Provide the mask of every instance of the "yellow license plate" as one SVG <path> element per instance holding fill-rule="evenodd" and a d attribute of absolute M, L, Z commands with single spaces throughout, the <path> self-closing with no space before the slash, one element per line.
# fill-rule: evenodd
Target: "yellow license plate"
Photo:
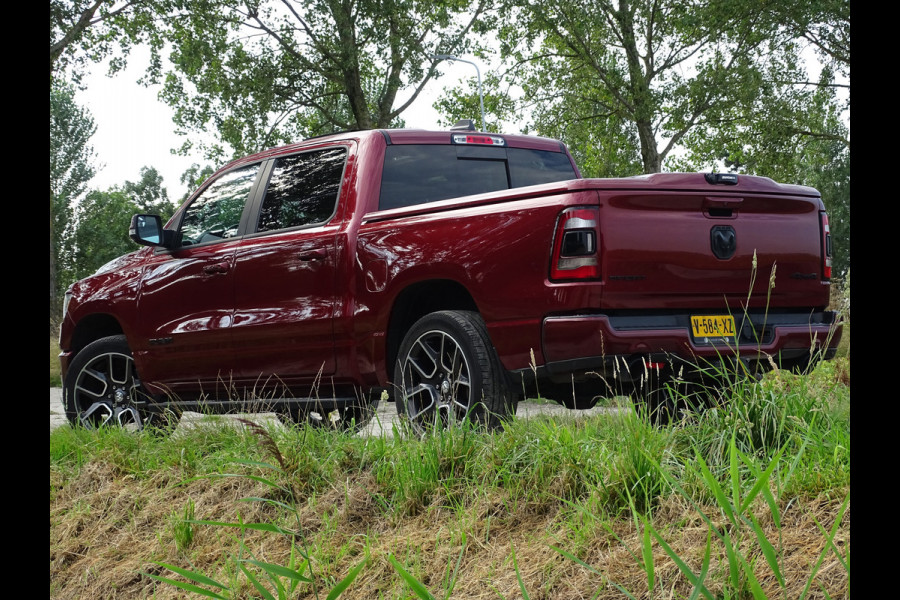
<path fill-rule="evenodd" d="M 735 335 L 735 329 L 734 320 L 731 315 L 691 316 L 691 325 L 694 338 L 722 338 L 734 340 Z"/>

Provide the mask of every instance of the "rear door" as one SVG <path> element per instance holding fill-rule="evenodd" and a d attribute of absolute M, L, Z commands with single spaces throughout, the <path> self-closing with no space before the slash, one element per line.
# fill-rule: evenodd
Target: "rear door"
<path fill-rule="evenodd" d="M 335 373 L 335 351 L 333 317 L 335 312 L 337 267 L 346 249 L 338 237 L 340 220 L 338 197 L 344 181 L 349 146 L 333 145 L 273 159 L 267 166 L 267 187 L 251 215 L 251 234 L 242 241 L 235 255 L 235 312 L 232 327 L 238 378 L 259 390 L 285 384 L 310 382 L 320 375 Z"/>

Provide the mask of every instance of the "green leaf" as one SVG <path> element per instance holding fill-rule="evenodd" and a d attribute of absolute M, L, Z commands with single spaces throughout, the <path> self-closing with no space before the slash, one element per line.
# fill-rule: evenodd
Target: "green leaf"
<path fill-rule="evenodd" d="M 340 596 L 352 583 L 361 571 L 368 561 L 368 557 L 366 557 L 355 567 L 349 572 L 347 576 L 343 579 L 331 590 L 326 599 L 327 600 L 334 600 Z"/>
<path fill-rule="evenodd" d="M 712 474 L 702 457 L 697 453 L 696 457 L 700 465 L 702 475 L 707 484 L 708 488 L 711 490 L 719 505 L 731 523 L 736 526 L 738 525 L 732 506 L 718 482 Z"/>
<path fill-rule="evenodd" d="M 751 566 L 742 555 L 739 555 L 740 560 L 744 568 L 743 570 L 749 582 L 751 591 L 755 600 L 768 600 L 759 583 L 755 575 Z"/>
<path fill-rule="evenodd" d="M 180 589 L 193 593 L 219 600 L 229 600 L 228 598 L 205 589 L 198 586 L 147 573 L 142 573 L 145 575 L 155 580 L 172 585 Z"/>
<path fill-rule="evenodd" d="M 392 555 L 388 555 L 388 561 L 390 562 L 407 584 L 416 594 L 421 600 L 436 600 L 432 594 L 417 580 L 401 566 L 399 562 Z"/>
<path fill-rule="evenodd" d="M 737 560 L 737 553 L 731 541 L 730 535 L 725 531 L 723 539 L 726 547 L 726 556 L 728 561 L 730 578 L 731 583 L 734 589 L 740 589 L 740 567 Z"/>
<path fill-rule="evenodd" d="M 460 565 L 467 547 L 467 543 L 465 531 L 462 531 L 462 546 L 452 575 L 445 595 L 444 600 L 449 600 L 456 583 Z"/>
<path fill-rule="evenodd" d="M 742 514 L 747 511 L 752 502 L 759 493 L 761 489 L 768 484 L 769 478 L 772 472 L 777 465 L 782 454 L 787 446 L 785 445 L 778 451 L 763 474 L 757 480 L 746 497 L 745 497 L 741 506 L 740 511 Z"/>
<path fill-rule="evenodd" d="M 711 550 L 711 541 L 712 531 L 708 529 L 707 542 L 700 574 L 698 579 L 701 585 L 707 576 L 710 562 Z M 700 586 L 695 586 L 690 597 L 690 600 L 696 600 L 700 591 Z"/>
<path fill-rule="evenodd" d="M 284 566 L 256 560 L 246 559 L 242 562 L 253 564 L 261 568 L 267 572 L 277 576 L 284 577 L 297 581 L 306 582 L 313 582 L 310 578 L 300 574 L 300 572 Z"/>
<path fill-rule="evenodd" d="M 845 498 L 836 516 L 835 521 L 830 532 L 826 537 L 826 544 L 820 554 L 801 595 L 800 600 L 805 598 L 811 586 L 825 556 L 830 549 L 834 550 L 838 558 L 849 574 L 849 564 L 845 563 L 833 543 L 833 541 L 841 522 L 845 511 L 849 504 L 850 495 L 848 494 Z M 824 530 L 817 520 L 817 524 L 824 534 Z"/>
<path fill-rule="evenodd" d="M 266 600 L 276 600 L 275 596 L 267 589 L 262 585 L 249 569 L 248 570 L 242 561 L 240 568 L 248 578 L 252 584 Z"/>
<path fill-rule="evenodd" d="M 643 530 L 643 542 L 642 546 L 644 565 L 644 569 L 647 576 L 649 592 L 652 598 L 655 583 L 655 571 L 652 550 L 652 542 L 649 530 L 645 523 Z"/>
<path fill-rule="evenodd" d="M 756 518 L 752 515 L 750 515 L 754 530 L 756 533 L 757 539 L 764 555 L 770 567 L 776 576 L 782 588 L 785 588 L 785 582 L 780 570 L 775 550 L 766 537 Z"/>
<path fill-rule="evenodd" d="M 584 567 L 593 573 L 602 576 L 603 574 L 595 568 L 579 559 L 570 553 L 555 546 L 550 545 L 551 548 L 563 556 Z"/>
<path fill-rule="evenodd" d="M 284 535 L 290 535 L 292 532 L 272 524 L 266 523 L 237 523 L 201 520 L 188 520 L 184 522 L 198 524 L 211 525 L 225 527 L 263 531 L 278 533 Z"/>
<path fill-rule="evenodd" d="M 254 497 L 246 497 L 241 499 L 238 501 L 245 502 L 258 502 L 270 504 L 281 508 L 286 510 L 290 512 L 295 512 L 296 507 L 280 501 L 268 498 Z"/>
<path fill-rule="evenodd" d="M 518 567 L 515 552 L 514 546 L 511 546 L 512 550 L 512 556 L 514 567 L 519 585 L 523 596 L 524 600 L 530 600 L 530 597 L 522 579 L 520 571 Z"/>
<path fill-rule="evenodd" d="M 213 586 L 222 589 L 228 589 L 228 587 L 200 573 L 157 561 L 154 564 L 161 566 L 185 577 L 200 584 Z"/>
<path fill-rule="evenodd" d="M 733 499 L 732 504 L 735 508 L 741 506 L 740 495 L 740 477 L 738 467 L 738 461 L 736 443 L 736 429 L 733 429 L 729 447 L 729 468 L 732 486 L 732 493 Z"/>
<path fill-rule="evenodd" d="M 646 525 L 650 530 L 652 534 L 657 540 L 660 545 L 673 561 L 679 569 L 688 579 L 708 600 L 715 600 L 715 598 L 698 577 L 690 568 L 666 542 L 652 526 L 647 521 Z"/>

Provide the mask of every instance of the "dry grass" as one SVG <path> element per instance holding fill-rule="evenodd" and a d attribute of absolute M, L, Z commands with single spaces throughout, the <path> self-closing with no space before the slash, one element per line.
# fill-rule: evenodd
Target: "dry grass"
<path fill-rule="evenodd" d="M 648 597 L 646 576 L 631 553 L 639 555 L 641 539 L 630 519 L 612 519 L 608 530 L 596 523 L 589 539 L 573 552 L 604 575 L 599 577 L 554 551 L 550 545 L 566 547 L 565 504 L 520 504 L 513 513 L 501 493 L 475 499 L 461 511 L 447 508 L 442 498 L 435 498 L 425 510 L 412 517 L 382 514 L 374 500 L 376 487 L 370 474 L 361 473 L 304 504 L 299 512 L 308 539 L 317 541 L 314 564 L 322 586 L 326 591 L 368 553 L 371 560 L 342 598 L 359 599 L 411 597 L 386 557 L 392 553 L 424 585 L 439 595 L 461 554 L 459 574 L 452 598 L 521 598 L 511 556 L 514 548 L 524 583 L 531 598 L 621 598 L 623 594 L 608 581 L 619 584 L 639 598 Z M 229 554 L 239 552 L 233 530 L 196 524 L 193 544 L 186 553 L 178 553 L 170 530 L 171 514 L 193 499 L 197 519 L 236 521 L 239 513 L 245 521 L 276 521 L 280 518 L 267 504 L 239 502 L 241 498 L 271 493 L 265 486 L 245 478 L 200 479 L 181 486 L 176 475 L 162 473 L 150 478 L 123 477 L 107 464 L 89 463 L 65 486 L 51 470 L 51 488 L 59 489 L 50 505 L 50 596 L 55 599 L 94 598 L 183 598 L 184 594 L 172 586 L 160 585 L 140 573 L 161 573 L 154 560 L 196 569 L 220 581 L 229 581 Z M 786 590 L 782 592 L 763 559 L 757 560 L 756 575 L 770 598 L 797 598 L 825 544 L 817 525 L 830 529 L 841 501 L 822 497 L 795 501 L 781 508 Z M 661 502 L 652 522 L 678 554 L 699 571 L 707 539 L 707 526 L 693 510 L 674 497 Z M 688 597 L 690 584 L 654 543 L 658 598 Z M 286 564 L 290 548 L 285 536 L 255 533 L 246 535 L 244 541 L 260 560 Z M 832 598 L 849 598 L 848 575 L 829 552 L 816 580 Z M 834 541 L 842 552 L 849 542 L 850 521 L 848 509 Z M 768 538 L 776 543 L 780 536 L 763 509 L 759 516 Z M 713 554 L 710 575 L 728 570 L 723 556 Z M 809 597 L 825 598 L 817 587 Z M 301 598 L 313 598 L 309 588 Z M 249 589 L 241 597 L 253 597 Z"/>

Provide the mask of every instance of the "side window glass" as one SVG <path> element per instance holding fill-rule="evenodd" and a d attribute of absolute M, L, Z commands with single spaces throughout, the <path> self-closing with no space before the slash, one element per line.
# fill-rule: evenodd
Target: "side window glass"
<path fill-rule="evenodd" d="M 226 173 L 213 182 L 186 210 L 181 225 L 182 245 L 190 245 L 234 237 L 237 233 L 244 207 L 260 166 L 256 164 Z"/>
<path fill-rule="evenodd" d="M 257 231 L 262 232 L 327 222 L 335 212 L 347 151 L 344 147 L 307 152 L 277 159 L 262 204 Z"/>

